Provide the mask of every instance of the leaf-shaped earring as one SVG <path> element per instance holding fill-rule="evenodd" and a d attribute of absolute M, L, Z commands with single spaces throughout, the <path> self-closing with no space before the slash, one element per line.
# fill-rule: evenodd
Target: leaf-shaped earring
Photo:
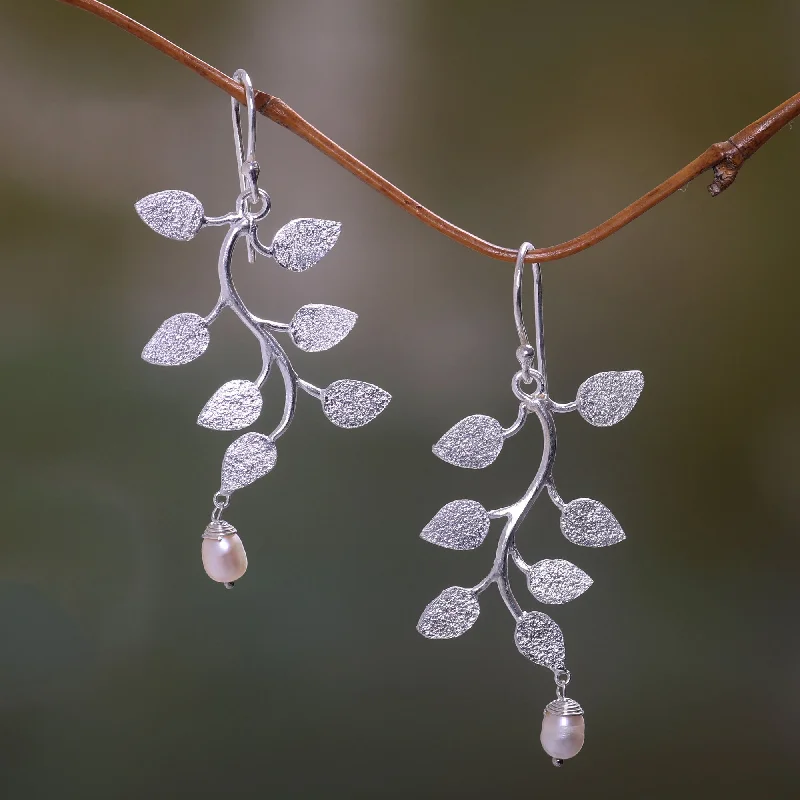
<path fill-rule="evenodd" d="M 586 380 L 579 388 L 575 402 L 558 404 L 549 397 L 543 331 L 541 273 L 539 264 L 533 263 L 535 327 L 534 347 L 530 344 L 522 313 L 522 273 L 532 244 L 523 243 L 517 254 L 513 285 L 514 317 L 521 344 L 516 353 L 520 368 L 512 378 L 512 390 L 519 403 L 517 419 L 505 429 L 495 418 L 474 414 L 455 424 L 433 447 L 434 454 L 446 462 L 465 468 L 480 469 L 489 466 L 498 457 L 506 440 L 519 432 L 530 415 L 537 417 L 545 438 L 541 462 L 531 485 L 516 503 L 490 512 L 474 500 L 456 500 L 444 506 L 421 532 L 422 539 L 445 548 L 464 550 L 479 547 L 487 536 L 492 519 L 505 519 L 491 569 L 485 577 L 472 588 L 450 587 L 427 605 L 418 623 L 418 631 L 427 638 L 455 638 L 470 629 L 479 616 L 479 595 L 495 584 L 516 625 L 514 639 L 519 652 L 533 662 L 553 670 L 557 698 L 545 707 L 540 743 L 557 766 L 578 753 L 585 742 L 583 708 L 564 694 L 569 679 L 562 630 L 550 616 L 538 611 L 523 611 L 512 589 L 509 576 L 510 563 L 523 573 L 532 596 L 542 604 L 563 604 L 579 597 L 592 585 L 592 579 L 580 568 L 564 559 L 543 559 L 529 566 L 515 545 L 518 528 L 545 489 L 561 513 L 561 530 L 570 543 L 590 547 L 602 547 L 622 541 L 626 536 L 613 514 L 599 502 L 581 497 L 566 504 L 556 490 L 553 473 L 556 450 L 555 414 L 576 411 L 590 424 L 603 427 L 617 424 L 633 410 L 644 384 L 641 371 L 602 372 Z"/>
<path fill-rule="evenodd" d="M 336 245 L 342 224 L 326 220 L 304 218 L 291 221 L 278 230 L 268 247 L 258 237 L 258 227 L 271 211 L 271 198 L 258 184 L 260 169 L 255 159 L 256 113 L 253 88 L 247 73 L 239 69 L 233 78 L 243 85 L 247 103 L 248 138 L 246 150 L 242 139 L 239 101 L 232 99 L 232 119 L 239 171 L 240 192 L 233 212 L 217 217 L 206 216 L 201 202 L 189 192 L 170 190 L 149 195 L 135 204 L 136 211 L 148 226 L 165 237 L 182 241 L 191 240 L 202 227 L 228 225 L 219 256 L 218 267 L 221 294 L 207 317 L 188 312 L 175 315 L 164 321 L 144 348 L 142 358 L 149 363 L 170 366 L 186 364 L 203 355 L 209 344 L 209 328 L 224 309 L 230 309 L 259 342 L 263 364 L 255 380 L 236 379 L 226 382 L 210 397 L 197 418 L 199 426 L 222 431 L 240 430 L 257 422 L 262 410 L 261 388 L 276 364 L 284 382 L 285 393 L 284 410 L 277 425 L 268 435 L 249 431 L 230 444 L 223 458 L 220 488 L 214 496 L 212 518 L 202 537 L 202 561 L 208 576 L 229 588 L 245 573 L 248 559 L 236 529 L 221 517 L 233 493 L 272 471 L 277 461 L 276 443 L 294 419 L 299 388 L 319 400 L 326 416 L 337 425 L 348 429 L 365 425 L 384 410 L 392 397 L 373 384 L 352 380 L 338 380 L 324 390 L 299 378 L 276 336 L 285 333 L 299 349 L 315 353 L 335 346 L 351 331 L 357 319 L 356 313 L 331 305 L 311 304 L 300 307 L 288 325 L 255 316 L 246 306 L 231 280 L 231 261 L 236 243 L 244 240 L 250 263 L 255 261 L 256 254 L 269 257 L 288 271 L 302 272 L 313 266 Z"/>

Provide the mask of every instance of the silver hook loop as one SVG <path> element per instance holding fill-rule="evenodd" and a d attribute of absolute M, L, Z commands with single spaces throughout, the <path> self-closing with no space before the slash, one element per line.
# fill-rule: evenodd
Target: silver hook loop
<path fill-rule="evenodd" d="M 256 134 L 256 113 L 254 91 L 251 80 L 247 72 L 239 68 L 233 75 L 233 79 L 242 84 L 245 90 L 248 128 L 247 147 L 245 151 L 241 128 L 241 121 L 240 102 L 235 98 L 231 99 L 233 128 L 241 191 L 249 191 L 251 202 L 256 203 L 259 199 L 257 183 L 260 169 L 258 164 L 255 160 Z"/>
<path fill-rule="evenodd" d="M 527 254 L 536 247 L 529 242 L 523 242 L 518 251 L 515 263 L 513 286 L 513 306 L 515 323 L 521 346 L 517 349 L 517 357 L 523 371 L 528 379 L 536 372 L 542 393 L 547 393 L 547 384 L 542 317 L 541 270 L 538 263 L 532 263 L 532 272 L 534 280 L 535 334 L 535 347 L 531 345 L 524 320 L 522 308 L 522 278 Z M 534 370 L 534 355 L 536 365 Z"/>
<path fill-rule="evenodd" d="M 526 255 L 531 250 L 535 249 L 533 244 L 529 242 L 523 242 L 519 249 L 515 263 L 513 294 L 514 306 L 514 317 L 516 326 L 520 341 L 521 349 L 526 348 L 532 348 L 528 336 L 523 316 L 522 307 L 522 276 L 524 268 Z"/>

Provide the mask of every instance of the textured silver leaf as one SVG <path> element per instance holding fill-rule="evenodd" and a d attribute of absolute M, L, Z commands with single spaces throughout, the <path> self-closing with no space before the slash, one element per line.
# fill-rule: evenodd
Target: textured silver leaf
<path fill-rule="evenodd" d="M 490 528 L 490 518 L 484 507 L 476 501 L 466 499 L 453 501 L 444 506 L 425 527 L 421 533 L 421 538 L 433 544 L 455 550 L 468 550 L 476 548 L 482 544 Z"/>
<path fill-rule="evenodd" d="M 220 492 L 227 494 L 248 485 L 271 471 L 275 465 L 277 457 L 277 450 L 275 445 L 269 437 L 261 433 L 250 432 L 236 439 L 227 449 L 223 461 L 222 467 Z"/>
<path fill-rule="evenodd" d="M 135 208 L 141 219 L 156 232 L 171 239 L 186 241 L 191 240 L 202 226 L 204 214 L 203 206 L 195 196 L 187 192 L 178 190 L 167 190 L 146 196 L 135 203 Z"/>
<path fill-rule="evenodd" d="M 207 326 L 203 318 L 193 313 L 182 313 L 173 316 L 163 322 L 144 348 L 141 355 L 142 359 L 152 364 L 165 366 L 182 365 L 192 361 L 204 353 L 208 346 L 210 338 Z"/>
<path fill-rule="evenodd" d="M 353 380 L 340 380 L 333 383 L 324 390 L 322 397 L 323 410 L 328 419 L 338 426 L 345 428 L 353 428 L 362 426 L 370 422 L 383 411 L 391 400 L 391 395 L 379 387 L 369 383 Z"/>
<path fill-rule="evenodd" d="M 533 564 L 528 573 L 528 588 L 535 599 L 542 603 L 549 604 L 561 604 L 571 601 L 585 592 L 593 583 L 592 579 L 582 570 L 568 561 L 561 559 L 546 559 Z"/>
<path fill-rule="evenodd" d="M 625 539 L 625 534 L 617 520 L 609 509 L 597 501 L 586 498 L 579 498 L 568 503 L 562 511 L 560 524 L 563 535 L 570 541 L 577 545 L 593 547 L 601 547 L 616 544 Z"/>
<path fill-rule="evenodd" d="M 302 350 L 309 352 L 317 352 L 326 350 L 334 346 L 347 336 L 354 326 L 358 318 L 357 314 L 349 310 L 334 306 L 321 304 L 310 304 L 302 307 L 296 312 L 290 324 L 289 332 L 294 344 Z"/>
<path fill-rule="evenodd" d="M 293 271 L 303 271 L 315 265 L 337 242 L 341 229 L 341 223 L 327 220 L 303 218 L 290 221 L 275 234 L 271 247 L 275 260 L 286 269 Z"/>
<path fill-rule="evenodd" d="M 458 637 L 471 628 L 479 616 L 480 608 L 476 595 L 470 590 L 459 587 L 452 587 L 445 590 L 427 605 L 421 616 L 417 625 L 417 631 L 428 639 L 446 639 Z"/>
<path fill-rule="evenodd" d="M 525 612 L 517 623 L 515 634 L 515 643 L 521 654 L 535 663 L 553 669 L 565 669 L 565 651 L 563 635 L 560 628 L 550 616 L 540 612 Z"/>
<path fill-rule="evenodd" d="M 477 469 L 484 468 L 492 464 L 501 451 L 504 441 L 503 428 L 496 419 L 483 415 L 472 415 L 459 422 L 443 435 L 439 441 L 432 448 L 434 454 L 443 460 L 459 467 Z"/>
<path fill-rule="evenodd" d="M 590 377 L 579 387 L 576 400 L 577 409 L 582 417 L 591 424 L 597 426 L 610 426 L 619 422 L 627 416 L 634 407 L 642 391 L 644 384 L 643 374 L 637 370 L 619 372 L 603 372 Z"/>
<path fill-rule="evenodd" d="M 249 380 L 232 380 L 220 387 L 205 405 L 197 419 L 198 425 L 217 430 L 236 430 L 244 428 L 251 424 L 259 417 L 263 402 L 261 394 L 257 386 Z"/>

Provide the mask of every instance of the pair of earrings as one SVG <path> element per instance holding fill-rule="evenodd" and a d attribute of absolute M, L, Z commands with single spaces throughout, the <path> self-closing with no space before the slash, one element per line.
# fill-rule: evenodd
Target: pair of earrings
<path fill-rule="evenodd" d="M 169 190 L 147 196 L 135 204 L 138 214 L 153 230 L 169 238 L 187 241 L 205 226 L 228 225 L 217 262 L 221 295 L 207 316 L 182 312 L 164 321 L 141 353 L 152 364 L 172 366 L 189 363 L 204 353 L 209 343 L 209 328 L 223 310 L 230 309 L 258 340 L 263 363 L 255 379 L 233 379 L 220 386 L 200 412 L 197 423 L 213 430 L 233 431 L 247 428 L 259 418 L 262 408 L 261 388 L 276 365 L 285 385 L 283 416 L 270 434 L 247 432 L 231 443 L 223 457 L 220 488 L 214 495 L 212 517 L 202 536 L 201 559 L 208 576 L 230 588 L 245 573 L 248 559 L 235 527 L 222 518 L 233 493 L 271 472 L 277 461 L 276 442 L 294 420 L 298 389 L 320 400 L 324 414 L 339 427 L 354 428 L 367 424 L 384 410 L 392 397 L 381 388 L 358 380 L 337 380 L 323 390 L 298 376 L 277 336 L 286 335 L 301 351 L 326 351 L 347 336 L 357 320 L 356 313 L 330 305 L 311 304 L 301 307 L 288 324 L 260 318 L 250 311 L 235 288 L 231 274 L 231 259 L 237 242 L 244 239 L 250 263 L 259 255 L 274 259 L 282 268 L 299 273 L 315 265 L 336 243 L 342 226 L 334 221 L 296 218 L 279 229 L 268 246 L 259 239 L 258 227 L 271 211 L 270 195 L 258 186 L 259 166 L 255 159 L 256 113 L 253 88 L 247 73 L 240 69 L 232 76 L 245 87 L 248 133 L 246 149 L 241 135 L 240 102 L 232 100 L 232 117 L 240 187 L 234 211 L 218 217 L 206 216 L 200 200 L 185 191 Z M 524 657 L 553 671 L 557 696 L 544 710 L 541 743 L 556 765 L 577 754 L 583 745 L 585 724 L 582 707 L 564 693 L 571 676 L 566 667 L 564 640 L 557 622 L 541 611 L 524 612 L 512 589 L 509 574 L 511 564 L 522 572 L 533 597 L 542 604 L 562 604 L 580 596 L 593 582 L 579 567 L 563 559 L 545 559 L 529 565 L 517 549 L 516 534 L 532 506 L 545 490 L 561 513 L 560 527 L 566 539 L 579 546 L 600 547 L 620 542 L 626 537 L 614 515 L 603 504 L 585 497 L 564 503 L 552 478 L 556 451 L 555 414 L 577 411 L 590 424 L 603 427 L 617 424 L 634 408 L 644 384 L 640 371 L 599 373 L 580 385 L 575 402 L 557 403 L 549 397 L 544 342 L 541 269 L 533 263 L 534 345 L 530 343 L 522 312 L 522 282 L 526 256 L 534 246 L 526 242 L 518 249 L 513 282 L 514 316 L 520 343 L 516 353 L 520 366 L 510 385 L 519 405 L 516 420 L 506 429 L 495 418 L 474 414 L 455 425 L 432 448 L 443 461 L 465 468 L 480 469 L 494 463 L 506 441 L 520 431 L 530 415 L 536 416 L 543 430 L 543 457 L 531 484 L 518 502 L 489 512 L 475 500 L 456 500 L 445 505 L 423 529 L 421 537 L 432 544 L 455 550 L 475 549 L 485 541 L 493 519 L 505 519 L 491 568 L 485 578 L 472 587 L 450 587 L 439 594 L 424 610 L 416 628 L 427 639 L 457 638 L 471 628 L 480 614 L 479 595 L 495 584 L 516 625 L 515 644 Z"/>

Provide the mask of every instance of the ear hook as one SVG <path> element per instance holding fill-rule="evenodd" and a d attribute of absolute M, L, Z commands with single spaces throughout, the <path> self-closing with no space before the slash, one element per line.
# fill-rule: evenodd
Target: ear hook
<path fill-rule="evenodd" d="M 250 202 L 255 203 L 259 201 L 258 179 L 260 172 L 260 167 L 255 158 L 256 136 L 256 112 L 252 82 L 247 72 L 239 68 L 233 75 L 233 79 L 242 84 L 245 89 L 248 127 L 247 150 L 245 151 L 241 128 L 241 120 L 240 103 L 236 98 L 231 98 L 232 120 L 241 193 L 248 195 Z M 255 250 L 250 235 L 246 239 L 248 258 L 249 263 L 255 263 Z"/>
<path fill-rule="evenodd" d="M 522 309 L 522 278 L 526 254 L 536 248 L 530 242 L 523 242 L 518 251 L 515 266 L 513 286 L 513 302 L 515 322 L 520 341 L 520 346 L 517 351 L 517 356 L 523 371 L 525 383 L 531 383 L 535 378 L 540 384 L 540 391 L 547 395 L 546 364 L 543 332 L 541 270 L 539 262 L 531 265 L 534 281 L 535 349 L 531 346 L 525 324 Z M 534 354 L 536 358 L 536 369 L 532 368 Z"/>
<path fill-rule="evenodd" d="M 239 69 L 233 74 L 233 79 L 242 84 L 245 90 L 248 125 L 248 138 L 246 154 L 244 147 L 241 129 L 240 112 L 240 103 L 236 98 L 231 98 L 232 119 L 241 190 L 249 192 L 251 202 L 256 203 L 259 199 L 257 185 L 259 171 L 259 166 L 255 159 L 256 133 L 256 113 L 254 97 L 254 90 L 249 75 L 245 70 Z"/>

